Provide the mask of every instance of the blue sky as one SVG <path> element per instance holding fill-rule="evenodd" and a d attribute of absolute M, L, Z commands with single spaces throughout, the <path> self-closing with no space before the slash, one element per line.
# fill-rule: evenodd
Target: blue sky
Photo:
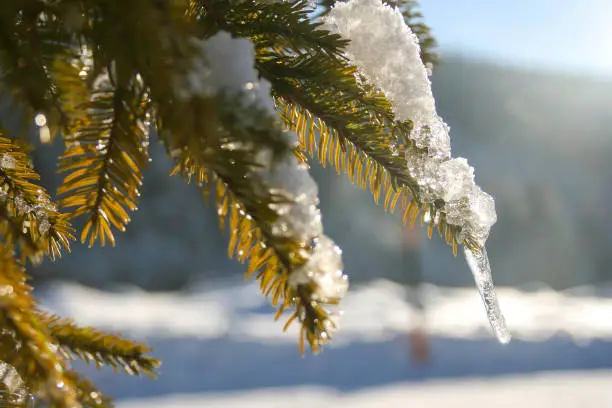
<path fill-rule="evenodd" d="M 421 0 L 420 5 L 426 21 L 432 28 L 442 50 L 452 50 L 519 65 L 556 69 L 562 71 L 582 72 L 612 77 L 612 0 Z"/>

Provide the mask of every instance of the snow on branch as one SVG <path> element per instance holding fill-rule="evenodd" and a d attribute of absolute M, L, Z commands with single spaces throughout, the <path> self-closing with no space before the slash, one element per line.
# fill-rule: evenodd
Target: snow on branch
<path fill-rule="evenodd" d="M 324 235 L 320 211 L 317 185 L 310 175 L 307 166 L 299 162 L 292 153 L 279 162 L 273 162 L 272 151 L 266 148 L 260 148 L 256 159 L 261 168 L 258 173 L 261 178 L 265 180 L 272 192 L 281 194 L 292 201 L 287 204 L 270 204 L 280 217 L 271 228 L 272 233 L 277 236 L 286 236 L 312 247 L 306 263 L 298 269 L 291 272 L 288 279 L 289 285 L 295 288 L 305 285 L 313 288 L 312 296 L 313 300 L 324 302 L 336 302 L 344 296 L 348 288 L 348 278 L 344 275 L 340 250 L 328 236 Z M 223 93 L 241 97 L 242 102 L 268 112 L 273 118 L 277 115 L 271 93 L 271 85 L 267 80 L 259 78 L 255 67 L 255 50 L 251 40 L 244 38 L 232 38 L 229 33 L 222 31 L 207 39 L 193 41 L 201 50 L 201 55 L 192 62 L 192 69 L 183 77 L 177 79 L 177 96 L 188 100 L 193 94 L 208 97 Z M 295 145 L 299 142 L 294 132 L 286 132 L 290 144 Z M 240 149 L 240 145 L 230 147 Z M 261 118 L 252 118 L 255 122 Z"/>
<path fill-rule="evenodd" d="M 424 203 L 440 202 L 448 223 L 462 228 L 457 241 L 465 243 L 469 239 L 477 244 L 478 250 L 466 248 L 466 257 L 484 301 L 491 324 L 499 340 L 505 343 L 510 339 L 494 290 L 485 245 L 491 227 L 497 220 L 493 198 L 474 183 L 474 170 L 464 158 L 451 158 L 449 128 L 437 114 L 427 68 L 420 57 L 420 48 L 417 37 L 405 22 L 399 9 L 383 4 L 382 0 L 350 0 L 346 2 L 337 2 L 325 19 L 326 28 L 350 41 L 347 47 L 347 56 L 366 80 L 383 91 L 392 104 L 396 119 L 400 121 L 412 121 L 413 129 L 410 138 L 414 145 L 406 148 L 407 167 L 419 186 L 419 202 Z"/>

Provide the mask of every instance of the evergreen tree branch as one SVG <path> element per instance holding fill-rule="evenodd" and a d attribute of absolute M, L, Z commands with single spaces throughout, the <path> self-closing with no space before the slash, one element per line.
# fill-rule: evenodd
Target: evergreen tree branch
<path fill-rule="evenodd" d="M 345 172 L 353 183 L 364 189 L 369 188 L 377 204 L 382 196 L 384 209 L 393 213 L 399 202 L 401 209 L 402 222 L 413 227 L 420 214 L 422 225 L 427 217 L 431 220 L 437 219 L 437 224 L 430 222 L 427 228 L 428 237 L 431 238 L 435 229 L 451 248 L 456 256 L 458 245 L 457 239 L 461 229 L 445 222 L 445 214 L 438 210 L 440 203 L 420 204 L 418 197 L 418 186 L 414 184 L 402 184 L 401 179 L 395 178 L 396 173 L 380 164 L 352 142 L 350 138 L 342 139 L 335 130 L 301 106 L 288 103 L 277 98 L 277 107 L 286 127 L 290 130 L 295 131 L 300 141 L 300 149 L 311 157 L 316 158 L 324 167 L 328 163 L 332 163 L 338 173 Z M 400 143 L 392 146 L 394 156 L 404 157 L 404 148 L 416 148 L 406 138 L 411 126 L 395 122 L 389 134 L 404 140 L 404 144 Z M 401 168 L 401 172 L 406 178 L 411 177 Z M 474 246 L 473 242 L 468 239 L 465 244 Z"/>
<path fill-rule="evenodd" d="M 10 139 L 0 137 L 0 232 L 5 242 L 19 250 L 20 255 L 23 259 L 27 258 L 36 263 L 40 261 L 43 255 L 48 255 L 53 259 L 61 255 L 62 250 L 70 251 L 70 240 L 75 239 L 72 235 L 72 229 L 65 214 L 60 214 L 42 187 L 31 182 L 40 178 L 38 174 L 29 165 L 29 156 L 22 145 Z"/>
<path fill-rule="evenodd" d="M 77 398 L 84 408 L 114 408 L 113 399 L 105 395 L 88 380 L 78 373 L 74 371 L 66 371 L 65 376 L 71 380 L 75 385 L 77 392 Z"/>
<path fill-rule="evenodd" d="M 32 118 L 37 114 L 45 114 L 50 139 L 59 131 L 69 132 L 71 121 L 83 114 L 76 109 L 74 101 L 82 98 L 82 88 L 79 92 L 78 83 L 70 78 L 78 77 L 80 70 L 78 62 L 80 55 L 73 37 L 67 30 L 57 12 L 60 8 L 48 2 L 33 0 L 3 2 L 0 8 L 0 77 L 2 85 L 12 94 L 13 101 L 18 104 L 27 118 Z"/>
<path fill-rule="evenodd" d="M 230 98 L 226 95 L 220 95 L 215 103 L 194 97 L 183 106 L 176 107 L 181 113 L 182 122 L 174 121 L 168 113 L 163 129 L 170 156 L 178 163 L 172 173 L 180 174 L 188 181 L 195 179 L 208 195 L 214 195 L 222 230 L 229 229 L 228 255 L 248 264 L 246 277 L 256 275 L 262 291 L 278 309 L 277 318 L 288 308 L 295 306 L 296 310 L 289 322 L 298 317 L 302 324 L 299 349 L 304 350 L 304 342 L 308 341 L 313 350 L 318 350 L 321 344 L 329 339 L 328 332 L 331 328 L 327 312 L 320 303 L 311 299 L 312 288 L 301 288 L 297 291 L 288 285 L 288 276 L 307 261 L 310 243 L 301 242 L 291 235 L 275 231 L 273 227 L 279 218 L 278 209 L 280 205 L 293 203 L 280 192 L 271 191 L 261 173 L 264 165 L 258 157 L 261 152 L 267 150 L 272 152 L 272 163 L 287 154 L 293 154 L 277 121 L 268 114 L 255 106 L 244 106 L 239 102 L 240 97 Z M 192 120 L 191 115 L 207 118 L 203 121 Z"/>
<path fill-rule="evenodd" d="M 98 238 L 103 246 L 108 241 L 114 246 L 115 240 L 111 227 L 124 231 L 130 220 L 127 210 L 136 211 L 142 180 L 142 170 L 148 163 L 149 128 L 148 119 L 148 99 L 144 89 L 138 78 L 120 73 L 121 77 L 115 78 L 108 72 L 98 78 L 88 109 L 87 121 L 80 126 L 74 133 L 65 137 L 67 144 L 66 152 L 61 157 L 59 171 L 68 173 L 57 193 L 62 196 L 60 203 L 64 208 L 75 208 L 71 214 L 75 217 L 86 214 L 89 218 L 81 234 L 81 242 L 88 242 L 90 248 Z"/>
<path fill-rule="evenodd" d="M 348 42 L 337 35 L 327 31 L 318 29 L 323 23 L 313 22 L 310 17 L 311 11 L 304 0 L 276 2 L 246 1 L 236 5 L 223 0 L 194 0 L 193 14 L 203 28 L 204 34 L 208 35 L 218 27 L 225 29 L 232 27 L 231 31 L 241 36 L 250 38 L 257 43 L 259 48 L 266 48 L 290 50 L 299 50 L 316 48 L 322 52 L 339 57 L 342 47 Z"/>
<path fill-rule="evenodd" d="M 12 347 L 3 346 L 1 359 L 14 367 L 22 378 L 31 389 L 44 399 L 49 401 L 61 408 L 70 408 L 78 406 L 75 387 L 73 383 L 65 374 L 66 362 L 57 351 L 53 338 L 49 334 L 34 314 L 35 302 L 31 295 L 31 288 L 26 283 L 27 278 L 22 267 L 16 262 L 10 249 L 2 244 L 0 248 L 0 268 L 3 272 L 0 276 L 0 325 L 11 332 L 15 342 Z"/>
<path fill-rule="evenodd" d="M 311 146 L 318 145 L 317 159 L 325 166 L 328 159 L 334 163 L 337 169 L 346 171 L 354 182 L 365 188 L 370 187 L 377 203 L 383 193 L 387 204 L 396 203 L 402 195 L 402 220 L 413 224 L 420 213 L 423 221 L 427 215 L 437 217 L 439 235 L 451 246 L 455 255 L 457 250 L 457 239 L 460 229 L 445 222 L 445 218 L 438 209 L 442 203 L 424 204 L 419 198 L 419 186 L 409 172 L 403 155 L 406 148 L 416 148 L 409 138 L 412 124 L 396 122 L 390 104 L 383 93 L 374 89 L 362 78 L 356 79 L 357 71 L 342 56 L 344 43 L 340 40 L 334 45 L 331 36 L 329 46 L 337 48 L 322 53 L 316 43 L 309 46 L 304 42 L 301 49 L 290 48 L 282 41 L 270 46 L 275 37 L 269 33 L 258 35 L 243 29 L 249 19 L 256 15 L 249 7 L 255 7 L 249 2 L 245 2 L 241 13 L 234 9 L 231 14 L 214 0 L 202 0 L 205 13 L 202 17 L 203 25 L 219 27 L 240 36 L 250 36 L 257 49 L 257 68 L 262 76 L 271 83 L 287 127 L 297 133 L 303 146 L 310 146 L 309 153 L 314 153 Z M 304 10 L 304 2 L 289 2 L 292 7 L 285 13 L 297 13 Z M 328 32 L 309 22 L 304 22 L 314 31 L 319 31 L 321 36 Z M 434 227 L 432 222 L 428 227 L 428 236 L 432 235 Z M 465 245 L 473 246 L 473 241 L 468 238 Z M 295 111 L 296 115 L 287 115 L 291 111 Z M 317 135 L 320 143 L 314 143 Z"/>
<path fill-rule="evenodd" d="M 37 316 L 40 322 L 46 326 L 50 335 L 54 338 L 63 354 L 68 358 L 79 358 L 88 363 L 93 362 L 99 368 L 106 364 L 111 365 L 115 370 L 120 369 L 131 375 L 139 375 L 144 374 L 153 378 L 155 374 L 155 370 L 159 365 L 159 361 L 146 355 L 151 350 L 142 344 L 125 339 L 118 335 L 105 333 L 92 327 L 79 327 L 72 320 L 38 311 Z"/>
<path fill-rule="evenodd" d="M 254 275 L 259 282 L 262 293 L 271 299 L 271 304 L 277 308 L 276 319 L 280 318 L 285 309 L 296 308 L 285 325 L 283 331 L 296 319 L 302 324 L 299 339 L 299 351 L 304 354 L 306 340 L 314 352 L 319 351 L 321 346 L 330 340 L 333 327 L 332 319 L 322 303 L 312 299 L 311 288 L 293 288 L 288 285 L 288 276 L 306 262 L 309 246 L 274 232 L 272 228 L 279 215 L 273 208 L 279 204 L 292 203 L 281 195 L 271 193 L 258 178 L 249 172 L 242 173 L 234 168 L 229 172 L 222 158 L 216 167 L 216 172 L 197 171 L 193 163 L 185 174 L 185 169 L 196 160 L 185 157 L 180 167 L 188 180 L 195 172 L 199 181 L 203 181 L 206 196 L 214 195 L 222 231 L 229 229 L 228 256 L 235 257 L 240 263 L 247 263 L 246 279 Z M 234 166 L 241 167 L 250 163 L 239 162 L 233 154 Z"/>

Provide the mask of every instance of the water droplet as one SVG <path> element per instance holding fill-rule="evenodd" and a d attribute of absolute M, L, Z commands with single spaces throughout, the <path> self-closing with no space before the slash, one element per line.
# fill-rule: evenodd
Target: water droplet
<path fill-rule="evenodd" d="M 38 127 L 42 127 L 47 125 L 47 119 L 45 115 L 41 113 L 39 113 L 34 117 L 34 121 L 35 123 Z"/>

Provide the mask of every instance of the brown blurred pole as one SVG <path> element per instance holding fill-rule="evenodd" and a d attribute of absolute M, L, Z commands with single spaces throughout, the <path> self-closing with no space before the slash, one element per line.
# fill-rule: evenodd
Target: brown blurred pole
<path fill-rule="evenodd" d="M 425 327 L 425 317 L 423 300 L 421 296 L 421 289 L 423 282 L 423 269 L 421 247 L 421 235 L 418 229 L 407 226 L 403 226 L 402 235 L 402 262 L 404 273 L 403 280 L 408 296 L 409 303 L 412 304 L 415 314 L 414 319 L 410 321 L 409 339 L 411 354 L 411 360 L 413 364 L 423 364 L 429 361 L 430 353 L 429 337 Z"/>

